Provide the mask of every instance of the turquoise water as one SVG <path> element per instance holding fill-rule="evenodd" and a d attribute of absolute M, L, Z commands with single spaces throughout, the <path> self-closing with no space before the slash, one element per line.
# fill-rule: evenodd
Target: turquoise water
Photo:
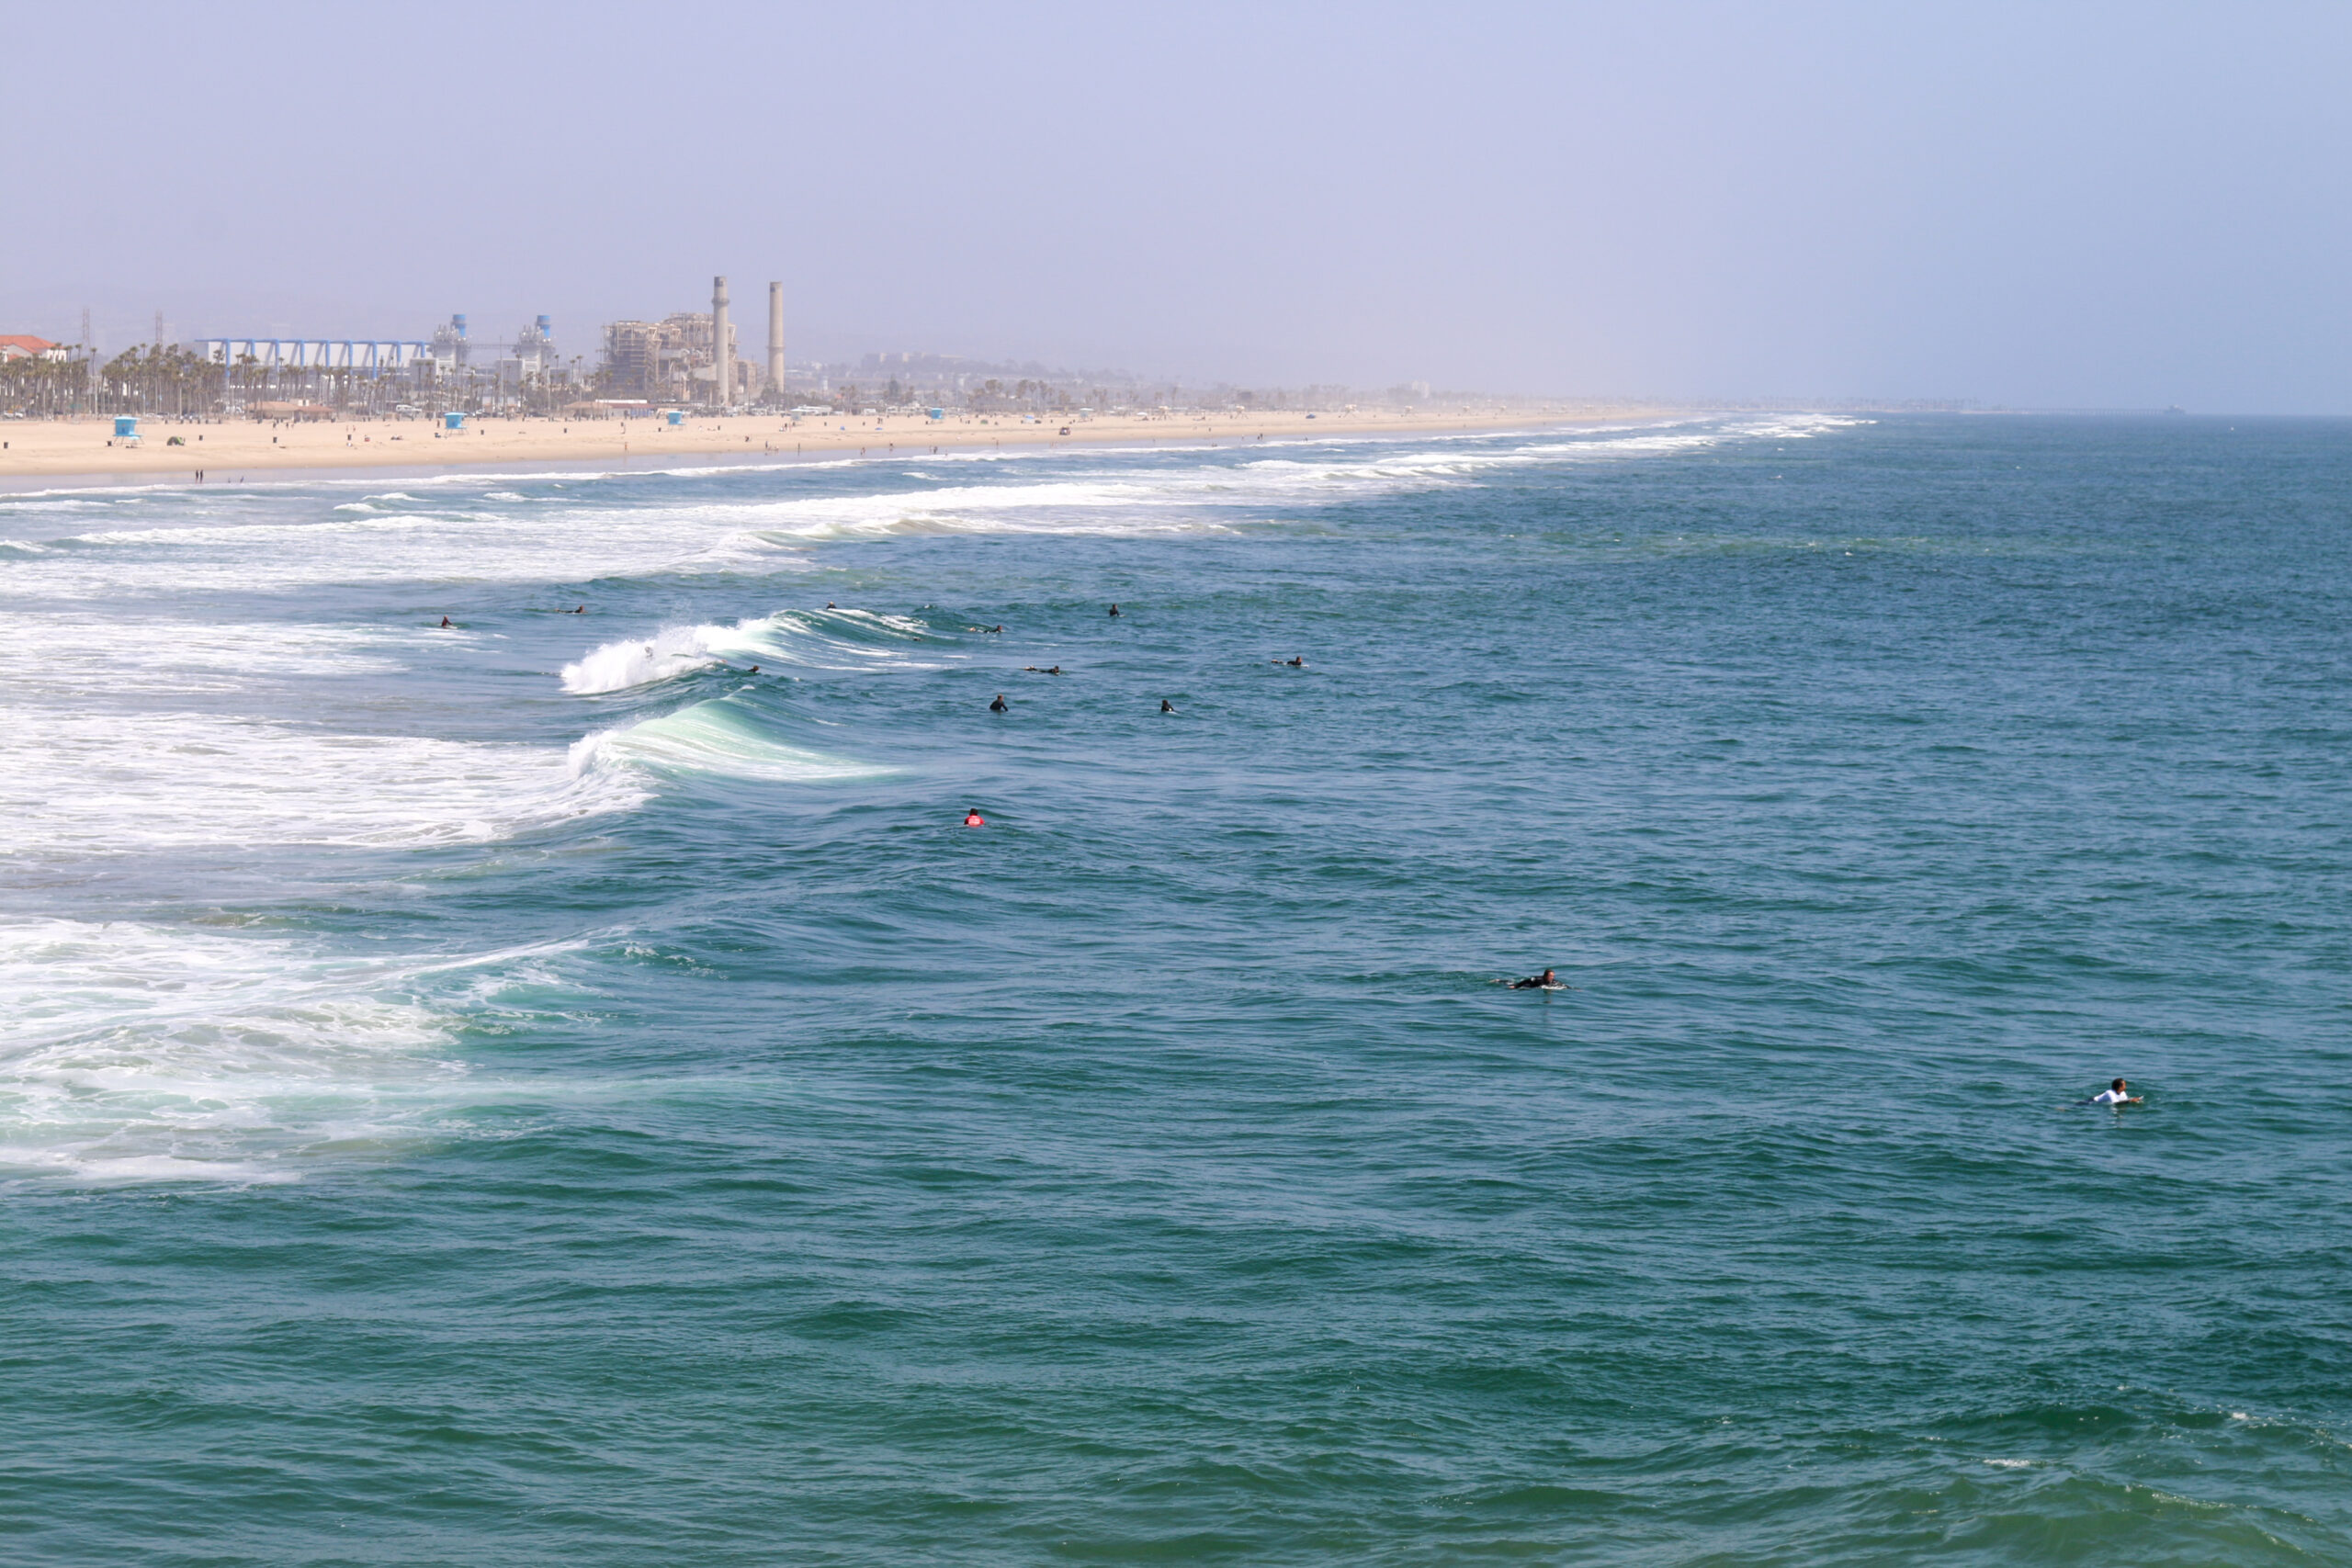
<path fill-rule="evenodd" d="M 2352 1562 L 2352 1089 L 2350 424 L 1781 416 L 1466 438 L 890 460 L 659 474 L 467 476 L 0 497 L 0 579 L 15 645 L 0 735 L 0 1557 L 71 1564 L 1228 1563 L 2187 1564 Z M 2120 1073 L 2147 1102 L 2119 1113 L 2078 1103 Z M 1531 995 L 1494 984 L 1550 964 L 1574 989 Z"/>

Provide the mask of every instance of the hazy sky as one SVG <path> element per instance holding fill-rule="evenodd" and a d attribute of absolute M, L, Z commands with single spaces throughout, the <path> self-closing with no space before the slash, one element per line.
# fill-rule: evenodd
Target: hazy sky
<path fill-rule="evenodd" d="M 768 277 L 786 281 L 793 358 L 907 347 L 1257 383 L 1398 382 L 1591 394 L 1959 397 L 2022 405 L 2352 413 L 2352 4 L 1917 5 L 435 5 L 9 6 L 7 87 L 0 93 L 0 329 L 73 338 L 86 303 L 108 349 L 148 336 L 159 308 L 175 332 L 422 335 L 454 310 L 496 338 L 546 310 L 566 352 L 594 354 L 599 321 L 706 307 L 711 273 L 730 274 L 747 345 L 761 341 Z"/>

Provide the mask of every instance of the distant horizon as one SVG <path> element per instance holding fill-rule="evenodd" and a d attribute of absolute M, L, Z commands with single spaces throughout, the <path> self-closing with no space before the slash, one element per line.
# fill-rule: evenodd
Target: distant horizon
<path fill-rule="evenodd" d="M 1611 405 L 1631 403 L 1673 410 L 1804 409 L 2074 414 L 2186 412 L 2221 417 L 2352 418 L 2352 409 L 2198 408 L 2177 400 L 2139 403 L 2036 403 L 1996 400 L 1966 392 L 1634 392 L 1495 386 L 1443 387 L 1430 381 L 1432 398 L 1481 397 Z M 821 375 L 857 374 L 868 357 L 909 353 L 923 359 L 967 361 L 974 373 L 1001 371 L 1071 380 L 1095 379 L 1124 384 L 1295 392 L 1335 389 L 1368 395 L 1383 395 L 1396 387 L 1339 382 L 1306 374 L 1283 378 L 1069 365 L 1038 353 L 910 346 L 910 333 L 869 333 L 861 348 L 854 334 L 822 333 L 823 353 L 812 354 L 794 342 L 787 314 L 787 360 L 794 369 Z M 318 331 L 311 321 L 277 316 L 264 325 L 220 325 L 197 313 L 200 330 L 190 331 L 170 311 L 164 314 L 164 342 L 181 346 L 209 338 L 249 337 L 295 341 L 424 341 L 457 313 L 469 317 L 469 341 L 481 344 L 506 343 L 512 333 L 496 330 L 504 318 L 476 310 L 446 312 L 417 325 L 415 310 L 351 311 L 361 330 Z M 90 316 L 100 360 L 154 343 L 154 309 L 147 310 L 143 328 L 134 311 L 93 309 Z M 79 306 L 64 321 L 0 315 L 0 336 L 28 333 L 70 347 L 79 345 Z M 650 319 L 695 309 L 687 305 L 600 318 L 584 334 L 585 347 L 571 350 L 562 316 L 555 316 L 553 333 L 567 360 L 575 352 L 591 367 L 601 353 L 603 328 L 613 321 Z M 765 320 L 763 296 L 749 318 L 741 301 L 734 311 L 740 353 L 755 354 Z M 523 311 L 514 326 L 522 327 L 548 311 Z M 216 313 L 235 320 L 233 307 Z"/>
<path fill-rule="evenodd" d="M 834 362 L 889 344 L 1047 366 L 1123 366 L 1179 382 L 1477 387 L 1500 394 L 1584 396 L 1610 387 L 1686 402 L 1823 395 L 2052 408 L 2178 406 L 2289 414 L 2352 413 L 2352 209 L 2329 198 L 2352 152 L 2352 9 L 2301 2 L 2236 12 L 2108 4 L 1902 11 L 1837 0 L 1799 7 L 1500 6 L 1445 17 L 1381 0 L 1336 15 L 1287 6 L 1109 13 L 1048 5 L 1014 13 L 786 11 L 717 0 L 691 24 L 721 61 L 679 132 L 640 124 L 645 51 L 686 32 L 632 8 L 521 4 L 464 12 L 304 10 L 264 3 L 208 6 L 201 26 L 99 24 L 65 9 L 26 13 L 11 40 L 25 69 L 0 107 L 0 329 L 72 339 L 87 307 L 101 347 L 211 332 L 408 336 L 462 309 L 494 337 L 544 312 L 576 353 L 603 321 L 703 309 L 713 273 L 729 275 L 747 319 L 766 279 L 785 280 L 793 357 Z M 353 67 L 400 92 L 354 117 Z M 94 103 L 85 63 L 141 88 Z"/>
<path fill-rule="evenodd" d="M 1795 411 L 2094 415 L 2188 414 L 2221 418 L 2346 418 L 2351 412 L 2191 408 L 2179 403 L 2044 405 L 1990 402 L 1966 395 L 1744 392 L 1697 395 L 1431 386 L 1424 395 L 1435 399 L 1482 398 L 1602 406 L 1639 406 L 1676 412 Z M 1186 377 L 1123 368 L 1058 366 L 1036 355 L 1001 357 L 903 347 L 849 350 L 823 359 L 788 351 L 787 363 L 794 373 L 831 377 L 894 374 L 889 365 L 867 366 L 864 361 L 888 355 L 910 354 L 919 359 L 967 362 L 967 373 L 1030 375 L 1067 381 L 1098 381 L 1125 387 L 1176 387 L 1204 392 L 1250 389 L 1291 395 L 1321 392 L 1374 398 L 1389 396 L 1399 389 L 1322 382 L 1312 378 L 1246 381 L 1233 377 Z M 290 341 L 426 341 L 446 317 L 424 328 L 357 333 L 227 331 L 187 333 L 166 317 L 164 343 L 187 346 L 206 339 L 254 337 Z M 0 337 L 25 332 L 67 346 L 77 346 L 77 339 L 0 321 Z M 110 346 L 98 330 L 100 360 L 154 342 L 151 333 Z M 503 343 L 506 339 L 472 330 L 469 340 L 481 346 Z M 596 327 L 596 348 L 580 355 L 593 366 L 605 322 Z M 752 341 L 739 310 L 735 325 L 746 343 Z M 483 325 L 481 317 L 465 311 L 470 329 Z M 553 329 L 560 347 L 564 333 L 560 320 Z"/>
<path fill-rule="evenodd" d="M 1436 400 L 1468 398 L 1592 406 L 1652 408 L 1668 412 L 1855 412 L 2095 416 L 2184 415 L 2215 418 L 2352 419 L 2352 412 L 2198 408 L 2177 402 L 2133 404 L 2056 404 L 2001 403 L 1960 394 L 1790 393 L 1763 391 L 1703 394 L 1430 386 L 1420 395 Z M 963 373 L 1033 376 L 1067 383 L 1095 382 L 1120 389 L 1172 388 L 1204 393 L 1247 391 L 1292 396 L 1324 394 L 1374 400 L 1393 397 L 1402 388 L 1335 383 L 1303 378 L 1291 381 L 1173 375 L 1124 368 L 1059 365 L 1035 355 L 1000 357 L 902 347 L 846 350 L 828 358 L 787 352 L 790 374 L 842 378 L 898 374 L 893 366 L 865 363 L 889 355 L 910 355 L 921 360 L 960 362 Z M 166 317 L 163 342 L 168 346 L 188 347 L 210 338 L 264 338 L 288 342 L 427 342 L 447 316 L 424 328 L 332 333 L 296 330 L 186 332 Z M 0 319 L 0 336 L 34 335 L 65 347 L 78 347 L 78 326 L 62 335 Z M 103 329 L 96 330 L 99 360 L 153 344 L 152 314 L 150 333 L 110 344 Z M 509 340 L 471 330 L 469 341 L 479 346 L 501 345 Z M 758 350 L 739 311 L 736 323 L 745 355 Z M 595 347 L 580 355 L 584 367 L 593 367 L 601 350 L 602 322 L 598 323 Z M 564 333 L 560 321 L 553 331 L 560 348 Z M 482 319 L 465 311 L 471 329 Z"/>

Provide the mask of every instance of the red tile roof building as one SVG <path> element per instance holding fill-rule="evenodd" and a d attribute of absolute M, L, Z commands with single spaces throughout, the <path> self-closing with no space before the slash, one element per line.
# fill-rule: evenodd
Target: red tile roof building
<path fill-rule="evenodd" d="M 23 358 L 39 357 L 63 359 L 68 356 L 61 345 L 39 337 L 26 334 L 0 335 L 0 362 Z"/>

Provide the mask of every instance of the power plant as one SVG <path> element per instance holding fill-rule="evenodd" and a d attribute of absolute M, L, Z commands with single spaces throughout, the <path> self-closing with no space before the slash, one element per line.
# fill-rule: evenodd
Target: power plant
<path fill-rule="evenodd" d="M 697 404 L 724 409 L 756 400 L 781 400 L 785 373 L 782 283 L 770 282 L 766 351 L 764 367 L 741 357 L 727 276 L 714 276 L 708 312 L 676 312 L 658 320 L 626 320 L 607 323 L 604 330 L 604 354 L 597 378 L 600 392 L 608 398 Z"/>
<path fill-rule="evenodd" d="M 471 337 L 467 314 L 454 313 L 424 340 L 213 337 L 187 345 L 199 362 L 214 368 L 226 406 L 254 399 L 316 398 L 333 392 L 338 406 L 363 406 L 413 398 L 482 410 L 553 409 L 566 397 L 685 404 L 724 409 L 763 399 L 781 401 L 785 373 L 783 284 L 770 282 L 764 364 L 742 358 L 731 313 L 728 277 L 714 275 L 708 312 L 674 312 L 660 319 L 615 321 L 604 326 L 601 362 L 588 375 L 575 359 L 568 368 L 557 352 L 550 316 L 540 314 L 509 342 L 492 343 Z"/>

